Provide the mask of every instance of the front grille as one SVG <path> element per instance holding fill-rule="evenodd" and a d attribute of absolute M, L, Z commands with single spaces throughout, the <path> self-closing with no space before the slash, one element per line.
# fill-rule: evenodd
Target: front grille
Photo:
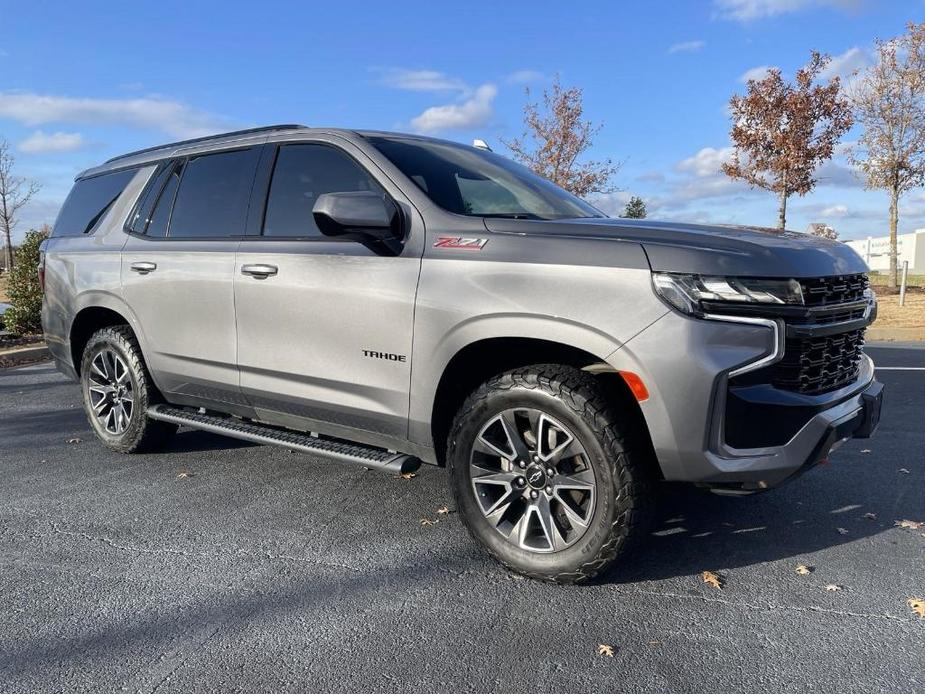
<path fill-rule="evenodd" d="M 806 307 L 826 306 L 864 300 L 864 290 L 869 286 L 867 275 L 863 274 L 858 274 L 799 280 L 800 282 Z"/>
<path fill-rule="evenodd" d="M 864 328 L 839 334 L 821 337 L 786 340 L 784 357 L 772 367 L 772 384 L 778 388 L 813 395 L 829 392 L 842 387 L 857 379 L 864 340 Z"/>

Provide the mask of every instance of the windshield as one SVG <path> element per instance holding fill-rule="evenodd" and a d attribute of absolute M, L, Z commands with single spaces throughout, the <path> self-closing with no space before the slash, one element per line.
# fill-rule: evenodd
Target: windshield
<path fill-rule="evenodd" d="M 470 216 L 536 219 L 556 219 L 605 216 L 589 204 L 505 157 L 481 149 L 445 142 L 387 136 L 370 136 L 368 140 L 409 178 L 438 206 L 453 213 Z"/>

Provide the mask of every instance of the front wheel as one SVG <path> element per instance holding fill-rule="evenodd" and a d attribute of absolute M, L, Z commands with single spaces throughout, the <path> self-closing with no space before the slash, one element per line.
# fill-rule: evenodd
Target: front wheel
<path fill-rule="evenodd" d="M 487 551 L 509 569 L 533 578 L 560 583 L 575 583 L 590 579 L 615 561 L 641 532 L 651 506 L 650 469 L 643 452 L 628 449 L 625 417 L 605 398 L 594 377 L 577 369 L 556 365 L 540 365 L 510 371 L 488 380 L 467 399 L 456 416 L 449 440 L 447 456 L 452 486 L 465 526 Z"/>
<path fill-rule="evenodd" d="M 128 326 L 113 326 L 99 330 L 91 336 L 83 352 L 80 375 L 85 410 L 89 421 L 96 435 L 107 447 L 118 452 L 131 453 L 161 448 L 177 430 L 176 425 L 149 419 L 146 413 L 149 405 L 156 401 L 158 394 L 144 364 L 138 343 Z"/>

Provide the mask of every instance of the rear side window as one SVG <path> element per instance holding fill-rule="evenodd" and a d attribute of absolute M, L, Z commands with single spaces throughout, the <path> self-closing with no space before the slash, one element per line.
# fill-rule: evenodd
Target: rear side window
<path fill-rule="evenodd" d="M 145 232 L 148 236 L 157 237 L 163 237 L 167 235 L 168 224 L 170 219 L 170 214 L 179 185 L 182 169 L 179 164 L 167 171 L 167 178 L 153 207 Z"/>
<path fill-rule="evenodd" d="M 116 201 L 135 174 L 137 169 L 116 172 L 79 180 L 74 185 L 59 213 L 53 229 L 53 236 L 76 236 L 92 233 L 101 219 Z"/>
<path fill-rule="evenodd" d="M 311 144 L 283 145 L 279 150 L 270 186 L 265 215 L 263 231 L 264 236 L 314 237 L 322 236 L 313 219 L 312 210 L 318 196 L 324 193 L 366 191 L 384 192 L 374 179 L 355 161 L 345 153 L 330 146 Z"/>
<path fill-rule="evenodd" d="M 244 234 L 247 210 L 260 150 L 253 148 L 199 156 L 188 161 L 180 178 L 172 213 L 170 217 L 168 234 L 170 238 L 239 236 Z M 160 212 L 160 200 L 153 214 L 151 225 Z"/>

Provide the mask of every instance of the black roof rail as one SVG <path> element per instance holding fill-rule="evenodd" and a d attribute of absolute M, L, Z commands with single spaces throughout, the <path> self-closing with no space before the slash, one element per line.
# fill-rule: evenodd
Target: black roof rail
<path fill-rule="evenodd" d="M 247 135 L 257 133 L 308 127 L 301 124 L 278 124 L 234 131 L 195 138 L 185 140 L 146 148 L 120 155 L 107 160 L 104 165 L 127 158 L 163 149 L 172 148 L 200 143 L 227 137 Z"/>

